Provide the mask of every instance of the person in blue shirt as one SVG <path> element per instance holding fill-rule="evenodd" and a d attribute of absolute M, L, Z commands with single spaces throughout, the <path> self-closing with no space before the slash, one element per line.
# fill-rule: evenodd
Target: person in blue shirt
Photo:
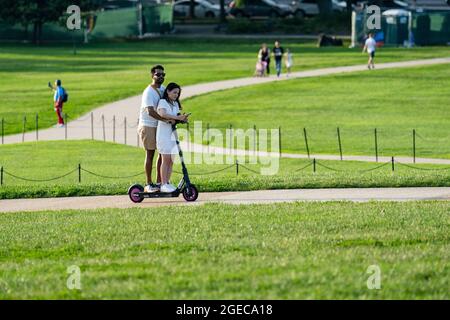
<path fill-rule="evenodd" d="M 55 85 L 54 87 L 49 84 L 49 86 L 53 89 L 54 93 L 54 109 L 57 115 L 58 119 L 58 126 L 60 127 L 64 127 L 64 121 L 62 115 L 62 110 L 64 102 L 63 101 L 64 90 L 61 85 L 61 79 L 60 81 L 59 79 L 55 81 Z"/>

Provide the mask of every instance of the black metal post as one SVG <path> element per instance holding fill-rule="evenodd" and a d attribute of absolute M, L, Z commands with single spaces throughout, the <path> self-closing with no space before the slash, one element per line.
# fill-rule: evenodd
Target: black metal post
<path fill-rule="evenodd" d="M 309 159 L 310 157 L 310 153 L 308 144 L 307 135 L 306 128 L 303 129 L 304 132 L 304 136 L 306 148 L 308 156 Z"/>
<path fill-rule="evenodd" d="M 257 144 L 257 140 L 256 125 L 253 126 L 253 130 L 254 142 L 253 140 L 254 154 L 256 155 L 257 150 L 256 146 Z"/>
<path fill-rule="evenodd" d="M 4 171 L 3 167 L 3 165 L 0 169 L 0 185 L 3 185 L 3 169 Z"/>
<path fill-rule="evenodd" d="M 209 154 L 210 146 L 210 136 L 209 138 L 210 131 L 209 133 L 210 127 L 208 122 L 207 124 L 206 135 L 207 151 Z"/>
<path fill-rule="evenodd" d="M 236 165 L 236 175 L 238 175 L 239 171 L 239 165 L 238 160 L 235 161 Z"/>
<path fill-rule="evenodd" d="M 341 142 L 340 131 L 339 126 L 337 129 L 338 140 L 339 146 L 340 156 L 341 162 L 343 159 L 342 146 Z"/>
<path fill-rule="evenodd" d="M 38 124 L 38 113 L 36 113 L 36 123 L 35 127 L 36 133 L 36 141 L 38 141 L 38 127 L 39 129 Z"/>
<path fill-rule="evenodd" d="M 316 170 L 316 160 L 317 159 L 313 158 L 313 171 L 315 174 Z"/>
<path fill-rule="evenodd" d="M 81 182 L 81 164 L 78 164 L 78 178 L 80 184 Z"/>
<path fill-rule="evenodd" d="M 393 173 L 395 170 L 395 166 L 394 162 L 395 164 L 394 157 L 395 156 L 392 156 L 391 160 L 392 168 Z"/>
<path fill-rule="evenodd" d="M 414 128 L 413 131 L 413 162 L 416 163 L 416 132 Z"/>
<path fill-rule="evenodd" d="M 115 114 L 113 117 L 113 141 L 115 144 L 115 128 L 116 130 L 115 122 L 116 124 L 115 118 Z"/>
<path fill-rule="evenodd" d="M 102 115 L 102 124 L 103 136 L 103 140 L 106 141 L 105 126 L 105 121 L 103 113 Z"/>
<path fill-rule="evenodd" d="M 232 154 L 232 150 L 234 146 L 233 136 L 232 129 L 232 124 L 230 124 L 229 127 L 229 134 L 230 138 L 229 136 L 230 139 L 229 140 L 231 145 L 230 146 L 230 155 Z"/>
<path fill-rule="evenodd" d="M 280 125 L 278 129 L 279 135 L 279 155 L 281 158 L 281 127 Z"/>
<path fill-rule="evenodd" d="M 24 116 L 23 123 L 23 127 L 22 138 L 22 142 L 24 142 L 24 139 L 26 127 L 26 116 Z"/>
<path fill-rule="evenodd" d="M 378 162 L 378 147 L 377 134 L 377 130 L 376 127 L 374 131 L 375 141 L 375 150 L 376 162 Z"/>

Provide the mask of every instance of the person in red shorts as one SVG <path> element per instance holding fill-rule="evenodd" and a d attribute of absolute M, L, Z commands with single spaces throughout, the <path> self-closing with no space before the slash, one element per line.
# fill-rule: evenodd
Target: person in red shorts
<path fill-rule="evenodd" d="M 62 86 L 61 85 L 61 79 L 60 81 L 59 79 L 55 81 L 55 87 L 51 86 L 49 82 L 49 87 L 53 89 L 54 93 L 54 109 L 57 115 L 58 119 L 58 127 L 64 127 L 64 121 L 62 115 L 62 110 L 64 102 L 63 103 L 64 95 L 64 90 Z"/>

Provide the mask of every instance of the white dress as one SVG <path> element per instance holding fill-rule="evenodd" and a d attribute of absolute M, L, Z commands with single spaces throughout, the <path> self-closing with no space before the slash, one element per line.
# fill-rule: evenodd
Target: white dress
<path fill-rule="evenodd" d="M 293 64 L 293 62 L 292 53 L 288 53 L 287 56 L 286 62 L 286 66 L 287 68 L 291 68 Z"/>
<path fill-rule="evenodd" d="M 160 154 L 178 154 L 178 151 L 175 138 L 172 133 L 172 125 L 162 121 L 158 121 L 157 134 L 156 132 L 157 149 Z M 169 103 L 164 99 L 160 99 L 157 110 L 164 109 L 168 115 L 176 116 L 179 112 L 179 106 L 176 101 L 173 105 Z"/>

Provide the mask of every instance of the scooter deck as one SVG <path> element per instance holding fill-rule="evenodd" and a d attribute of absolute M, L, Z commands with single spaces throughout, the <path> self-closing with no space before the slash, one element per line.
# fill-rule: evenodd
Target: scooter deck
<path fill-rule="evenodd" d="M 154 192 L 139 192 L 138 195 L 144 198 L 164 198 L 173 197 L 177 197 L 179 196 L 181 192 L 178 190 L 175 191 L 170 193 Z"/>

